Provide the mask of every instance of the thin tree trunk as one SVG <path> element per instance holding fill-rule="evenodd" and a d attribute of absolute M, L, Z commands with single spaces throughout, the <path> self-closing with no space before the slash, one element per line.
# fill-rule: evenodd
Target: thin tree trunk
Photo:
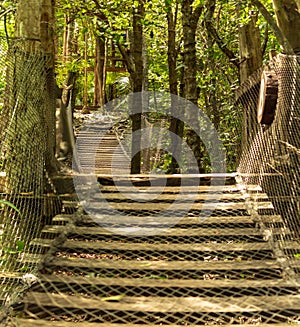
<path fill-rule="evenodd" d="M 47 107 L 45 111 L 45 126 L 47 138 L 46 161 L 46 170 L 51 175 L 55 175 L 59 169 L 58 163 L 55 157 L 56 149 L 56 119 L 55 115 L 56 111 L 56 85 L 54 71 L 55 45 L 54 47 L 54 22 L 55 18 L 54 16 L 55 0 L 43 0 L 41 5 L 40 38 L 42 47 L 45 52 L 46 62 L 45 67 L 47 74 Z"/>
<path fill-rule="evenodd" d="M 64 82 L 61 98 L 59 111 L 59 118 L 56 141 L 57 139 L 57 148 L 56 152 L 57 156 L 65 158 L 71 155 L 73 151 L 75 140 L 74 141 L 73 122 L 73 114 L 75 102 L 76 83 L 77 75 L 75 72 L 68 72 L 68 75 Z M 66 63 L 76 56 L 78 49 L 78 33 L 75 20 L 68 22 L 64 36 L 64 61 Z"/>
<path fill-rule="evenodd" d="M 192 116 L 191 112 L 196 112 L 191 109 L 192 104 L 198 106 L 198 99 L 199 95 L 197 85 L 197 66 L 195 63 L 197 62 L 196 51 L 196 31 L 198 22 L 202 11 L 202 7 L 197 7 L 193 12 L 192 0 L 187 0 L 182 2 L 182 15 L 183 31 L 184 53 L 184 97 L 192 103 L 185 108 L 187 120 L 189 125 L 186 130 L 187 144 L 189 145 L 193 152 L 194 157 L 198 163 L 198 167 L 191 167 L 191 173 L 198 173 L 201 166 L 201 160 L 200 139 L 198 135 L 199 121 L 199 117 Z M 189 161 L 192 162 L 191 158 Z"/>
<path fill-rule="evenodd" d="M 143 108 L 142 121 L 142 129 L 150 129 L 150 125 L 148 119 L 148 114 L 149 98 L 148 94 L 149 84 L 149 74 L 148 76 L 149 69 L 147 45 L 145 37 L 143 35 L 143 84 L 142 88 L 143 92 L 142 103 Z M 142 146 L 143 148 L 141 156 L 142 164 L 142 173 L 149 173 L 151 168 L 150 162 L 151 154 L 151 150 L 149 146 L 145 147 L 144 148 L 143 144 L 147 145 L 151 145 L 151 133 L 143 133 L 142 138 Z"/>
<path fill-rule="evenodd" d="M 220 122 L 220 114 L 216 95 L 217 85 L 217 81 L 214 73 L 211 76 L 209 83 L 211 88 L 208 88 L 208 102 L 209 113 L 212 119 L 215 129 L 218 130 Z M 210 72 L 214 72 L 215 69 L 215 54 L 213 46 L 214 44 L 214 39 L 211 33 L 208 32 L 207 37 L 207 49 L 208 53 L 207 62 L 207 67 Z M 215 10 L 216 0 L 210 0 L 207 4 L 208 9 L 206 15 L 206 22 L 212 22 Z"/>
<path fill-rule="evenodd" d="M 106 46 L 106 41 L 103 37 L 97 36 L 96 39 L 96 54 L 95 63 L 96 61 L 95 68 L 95 82 L 94 101 L 94 105 L 98 106 L 103 107 L 105 103 L 105 96 L 106 74 L 106 57 L 107 53 Z"/>
<path fill-rule="evenodd" d="M 143 84 L 143 29 L 142 20 L 144 16 L 144 0 L 139 0 L 138 10 L 133 9 L 133 36 L 132 53 L 134 65 L 134 72 L 131 74 L 133 87 L 133 92 L 138 93 L 142 92 Z M 131 118 L 132 120 L 132 147 L 131 174 L 139 174 L 141 170 L 141 138 L 140 131 L 141 133 L 142 124 L 141 113 L 137 111 L 139 111 L 142 105 L 142 97 L 136 94 L 134 98 L 134 102 L 131 106 L 133 110 Z"/>
<path fill-rule="evenodd" d="M 176 35 L 176 24 L 178 7 L 178 3 L 176 2 L 175 14 L 170 5 L 167 9 L 168 33 L 168 58 L 169 80 L 169 90 L 172 95 L 178 95 L 178 88 L 177 63 Z M 181 159 L 181 150 L 182 146 L 181 141 L 183 136 L 184 122 L 177 118 L 180 116 L 179 110 L 182 110 L 178 106 L 176 97 L 171 96 L 171 113 L 172 115 L 169 129 L 171 133 L 171 148 L 172 160 L 169 168 L 171 173 L 178 173 L 179 166 Z"/>

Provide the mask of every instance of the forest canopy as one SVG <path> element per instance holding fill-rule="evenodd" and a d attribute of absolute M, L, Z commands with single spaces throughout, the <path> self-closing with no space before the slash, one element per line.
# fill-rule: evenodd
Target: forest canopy
<path fill-rule="evenodd" d="M 19 30 L 25 27 L 18 23 L 22 11 L 29 10 L 27 5 L 52 7 L 53 17 L 41 18 L 40 24 L 50 24 L 52 29 L 53 47 L 48 51 L 53 51 L 56 83 L 67 106 L 69 91 L 72 90 L 72 108 L 80 108 L 88 113 L 90 109 L 101 108 L 106 103 L 130 92 L 149 91 L 166 91 L 183 97 L 195 104 L 208 116 L 218 131 L 227 152 L 227 167 L 229 171 L 235 170 L 240 144 L 242 111 L 234 102 L 234 90 L 254 72 L 268 62 L 271 56 L 278 52 L 299 53 L 299 0 L 245 0 L 241 1 L 205 0 L 112 0 L 75 0 L 35 0 L 29 1 L 25 0 L 13 1 L 3 0 L 0 9 L 0 36 L 9 42 L 16 37 L 28 37 Z M 172 121 L 170 128 L 180 129 L 180 122 Z M 202 167 L 205 172 L 207 164 L 202 152 Z M 34 24 L 34 16 L 30 22 Z"/>

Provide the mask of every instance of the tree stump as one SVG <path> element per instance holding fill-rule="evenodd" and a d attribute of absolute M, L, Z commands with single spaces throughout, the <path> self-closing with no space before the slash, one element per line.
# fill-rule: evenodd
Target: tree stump
<path fill-rule="evenodd" d="M 274 71 L 263 71 L 261 78 L 260 90 L 257 109 L 257 118 L 259 123 L 265 125 L 271 125 L 274 119 L 277 102 L 278 94 L 278 80 L 276 75 Z"/>

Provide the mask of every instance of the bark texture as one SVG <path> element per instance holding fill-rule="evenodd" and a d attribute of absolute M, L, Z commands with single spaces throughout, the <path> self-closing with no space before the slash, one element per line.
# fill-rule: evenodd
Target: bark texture
<path fill-rule="evenodd" d="M 273 0 L 273 4 L 275 12 L 278 25 L 288 42 L 290 46 L 295 54 L 300 54 L 300 17 L 299 6 L 300 8 L 299 0 Z"/>
<path fill-rule="evenodd" d="M 194 105 L 198 106 L 198 100 L 199 94 L 197 84 L 197 73 L 196 40 L 196 31 L 198 23 L 203 7 L 198 7 L 193 10 L 192 4 L 193 0 L 186 0 L 182 2 L 182 18 L 183 32 L 184 54 L 183 60 L 184 66 L 184 97 Z M 191 173 L 198 173 L 201 165 L 201 160 L 200 139 L 198 135 L 199 121 L 199 116 L 195 117 L 191 116 L 191 112 L 196 112 L 188 108 L 192 105 L 187 104 L 186 113 L 187 120 L 189 125 L 186 130 L 187 143 L 192 150 L 194 156 L 198 163 L 198 167 L 191 167 Z"/>
<path fill-rule="evenodd" d="M 178 56 L 176 46 L 176 28 L 178 8 L 178 4 L 176 2 L 176 8 L 174 13 L 171 7 L 167 8 L 168 34 L 168 58 L 169 80 L 169 90 L 172 95 L 178 95 L 178 86 L 177 63 L 177 58 Z M 170 167 L 170 173 L 180 173 L 179 168 L 179 163 L 181 160 L 181 149 L 182 147 L 181 140 L 183 136 L 184 123 L 179 119 L 175 118 L 180 115 L 179 110 L 182 110 L 178 106 L 176 97 L 171 97 L 171 113 L 172 115 L 170 123 L 171 141 L 171 149 L 172 159 Z"/>
<path fill-rule="evenodd" d="M 240 84 L 247 80 L 247 78 L 262 66 L 262 54 L 260 38 L 260 33 L 259 29 L 256 25 L 257 19 L 257 14 L 253 13 L 252 12 L 249 22 L 246 24 L 239 26 L 240 53 L 240 67 L 239 71 L 240 75 Z"/>
<path fill-rule="evenodd" d="M 137 9 L 133 9 L 133 29 L 132 52 L 132 58 L 134 66 L 134 69 L 131 74 L 133 92 L 138 93 L 142 92 L 143 88 L 143 71 L 144 73 L 143 64 L 143 27 L 142 20 L 145 13 L 143 0 L 139 0 L 139 4 Z M 139 111 L 142 106 L 142 96 L 136 95 L 134 101 L 131 105 L 132 111 L 132 145 L 131 152 L 132 150 L 131 173 L 134 174 L 139 174 L 141 171 L 141 139 L 142 119 L 142 115 Z"/>

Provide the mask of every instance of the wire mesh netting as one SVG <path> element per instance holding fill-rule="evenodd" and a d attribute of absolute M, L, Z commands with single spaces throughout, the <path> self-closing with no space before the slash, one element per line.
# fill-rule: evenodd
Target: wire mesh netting
<path fill-rule="evenodd" d="M 259 87 L 260 77 L 249 81 L 248 89 L 240 100 L 247 111 L 247 121 L 245 125 L 244 150 L 239 169 L 241 180 L 244 185 L 258 185 L 260 189 L 272 202 L 275 212 L 282 217 L 286 229 L 282 231 L 281 239 L 276 241 L 273 246 L 287 258 L 288 267 L 297 261 L 299 249 L 292 246 L 289 250 L 283 248 L 290 242 L 294 240 L 299 241 L 299 221 L 300 217 L 299 194 L 299 153 L 300 144 L 299 127 L 300 89 L 299 85 L 300 61 L 298 56 L 279 55 L 269 64 L 268 71 L 273 71 L 278 80 L 278 99 L 273 122 L 269 125 L 262 125 L 257 122 L 256 108 L 259 95 Z M 253 206 L 259 203 L 259 195 L 256 200 L 257 194 L 252 194 Z M 263 217 L 260 222 L 264 224 Z"/>
<path fill-rule="evenodd" d="M 124 176 L 99 176 L 96 181 L 99 192 L 91 192 L 90 184 L 81 185 L 81 191 L 96 208 L 101 220 L 101 225 L 85 211 L 83 203 L 75 213 L 66 211 L 52 218 L 62 198 L 54 195 L 54 188 L 45 171 L 46 154 L 44 129 L 45 119 L 43 112 L 46 77 L 43 54 L 39 51 L 30 54 L 17 44 L 8 50 L 8 55 L 1 58 L 0 65 L 7 68 L 2 76 L 1 149 L 1 181 L 2 267 L 1 280 L 2 324 L 9 326 L 102 326 L 111 327 L 132 326 L 177 326 L 226 324 L 298 323 L 300 309 L 299 292 L 299 95 L 299 57 L 279 56 L 271 65 L 278 76 L 279 86 L 277 109 L 273 123 L 267 128 L 257 123 L 256 110 L 260 88 L 260 73 L 252 78 L 240 89 L 239 102 L 245 111 L 243 153 L 238 174 L 174 175 L 166 178 L 166 184 L 161 187 L 160 176 L 136 176 L 129 179 L 135 188 L 129 187 Z M 109 132 L 107 151 L 115 151 L 114 134 Z M 101 153 L 99 165 L 105 160 L 105 153 Z M 48 214 L 49 202 L 53 206 Z"/>
<path fill-rule="evenodd" d="M 45 69 L 47 57 L 38 47 L 28 47 L 28 42 L 20 40 L 11 41 L 9 48 L 6 41 L 0 40 L 0 117 L 0 207 L 1 241 L 1 283 L 0 296 L 2 304 L 2 318 L 12 303 L 34 282 L 37 271 L 36 261 L 41 252 L 40 248 L 30 243 L 33 239 L 39 236 L 43 227 L 49 220 L 53 214 L 59 210 L 59 199 L 54 195 L 52 186 L 45 169 L 45 159 L 47 155 L 46 146 L 47 136 L 45 126 L 48 118 L 46 109 L 51 101 L 46 95 L 47 73 Z M 14 278 L 21 278 L 17 283 Z"/>

